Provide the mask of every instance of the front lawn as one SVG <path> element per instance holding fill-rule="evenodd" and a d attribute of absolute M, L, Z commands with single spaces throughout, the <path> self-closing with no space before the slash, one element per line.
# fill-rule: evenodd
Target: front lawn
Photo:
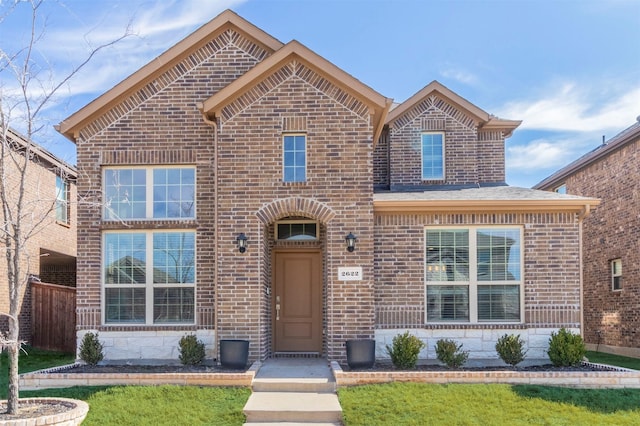
<path fill-rule="evenodd" d="M 616 355 L 600 352 L 591 351 L 587 351 L 586 356 L 590 362 L 599 363 L 618 366 L 631 369 L 640 370 L 640 359 Z"/>
<path fill-rule="evenodd" d="M 640 425 L 640 389 L 578 389 L 536 386 L 486 385 L 403 383 L 388 384 L 341 388 L 338 392 L 346 426 L 365 425 L 481 425 L 492 424 L 525 425 L 534 424 L 597 425 Z"/>

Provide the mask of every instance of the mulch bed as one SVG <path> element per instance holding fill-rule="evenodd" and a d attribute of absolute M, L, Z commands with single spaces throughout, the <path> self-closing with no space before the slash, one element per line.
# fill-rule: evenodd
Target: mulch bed
<path fill-rule="evenodd" d="M 63 413 L 75 408 L 75 405 L 62 401 L 54 401 L 47 402 L 40 401 L 34 402 L 18 402 L 18 409 L 16 414 L 6 414 L 7 406 L 6 401 L 0 402 L 0 423 L 5 424 L 3 423 L 9 420 L 26 419 L 32 419 L 43 416 L 55 415 L 61 413 Z"/>
<path fill-rule="evenodd" d="M 366 368 L 352 369 L 346 364 L 341 364 L 341 368 L 346 372 L 352 371 L 355 372 L 375 372 L 398 371 L 476 371 L 480 372 L 485 371 L 512 371 L 545 372 L 586 372 L 603 371 L 603 369 L 593 365 L 587 364 L 582 364 L 577 366 L 565 367 L 557 367 L 550 364 L 518 367 L 514 368 L 509 366 L 494 366 L 472 367 L 463 367 L 457 370 L 445 367 L 447 366 L 430 364 L 424 365 L 417 365 L 414 369 L 408 370 L 404 370 L 398 369 L 389 363 L 376 363 L 372 368 Z"/>
<path fill-rule="evenodd" d="M 203 365 L 192 366 L 176 365 L 98 365 L 94 366 L 88 365 L 80 365 L 55 371 L 57 373 L 105 373 L 146 373 L 150 374 L 159 373 L 220 373 L 224 372 L 229 373 L 234 373 L 243 372 L 247 370 L 243 370 L 223 368 L 219 366 Z"/>

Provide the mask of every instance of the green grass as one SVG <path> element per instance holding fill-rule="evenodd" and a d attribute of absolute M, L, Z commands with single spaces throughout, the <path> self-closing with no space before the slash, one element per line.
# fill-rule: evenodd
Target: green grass
<path fill-rule="evenodd" d="M 618 366 L 631 369 L 640 370 L 640 359 L 616 355 L 600 352 L 591 351 L 587 351 L 586 356 L 590 362 L 599 363 Z"/>
<path fill-rule="evenodd" d="M 19 372 L 24 373 L 57 366 L 69 364 L 74 362 L 75 358 L 74 354 L 70 353 L 45 351 L 27 346 L 25 346 L 20 354 L 19 361 Z M 8 377 L 8 358 L 7 353 L 0 354 L 0 399 L 6 399 L 7 395 Z"/>
<path fill-rule="evenodd" d="M 184 424 L 189 425 L 242 425 L 245 420 L 243 409 L 252 391 L 246 388 L 204 387 L 163 385 L 164 386 L 125 386 L 103 387 L 79 387 L 23 392 L 20 396 L 29 397 L 44 397 L 57 396 L 84 400 L 90 405 L 90 411 L 82 426 L 101 425 L 151 425 L 155 426 Z"/>
<path fill-rule="evenodd" d="M 392 383 L 338 389 L 339 397 L 346 426 L 365 425 L 369 426 L 384 425 L 475 425 L 498 424 L 520 425 L 541 424 L 568 425 L 587 424 L 610 425 L 640 425 L 640 389 L 575 389 L 539 386 L 473 385 L 454 384 L 444 385 L 417 383 Z"/>

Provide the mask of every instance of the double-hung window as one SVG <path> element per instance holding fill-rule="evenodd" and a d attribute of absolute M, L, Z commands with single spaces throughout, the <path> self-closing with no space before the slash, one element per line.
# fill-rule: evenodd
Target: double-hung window
<path fill-rule="evenodd" d="M 56 220 L 61 223 L 65 224 L 69 224 L 69 193 L 68 182 L 61 177 L 56 175 L 56 199 L 55 206 Z"/>
<path fill-rule="evenodd" d="M 108 324 L 193 324 L 195 319 L 195 231 L 144 231 L 108 231 L 103 234 L 104 321 Z"/>
<path fill-rule="evenodd" d="M 105 220 L 154 219 L 195 219 L 195 167 L 143 167 L 121 168 L 105 168 L 103 186 L 105 195 L 103 215 Z"/>
<path fill-rule="evenodd" d="M 444 133 L 440 132 L 430 132 L 428 133 L 422 133 L 421 138 L 422 180 L 444 180 Z"/>
<path fill-rule="evenodd" d="M 306 158 L 306 136 L 302 134 L 287 134 L 283 136 L 283 182 L 306 182 L 307 159 Z"/>
<path fill-rule="evenodd" d="M 617 291 L 622 290 L 622 259 L 615 259 L 610 262 L 611 268 L 612 290 Z"/>
<path fill-rule="evenodd" d="M 520 322 L 522 318 L 522 232 L 520 228 L 508 227 L 471 227 L 467 228 L 427 228 L 425 232 L 425 247 L 426 317 L 428 323 L 455 322 Z"/>

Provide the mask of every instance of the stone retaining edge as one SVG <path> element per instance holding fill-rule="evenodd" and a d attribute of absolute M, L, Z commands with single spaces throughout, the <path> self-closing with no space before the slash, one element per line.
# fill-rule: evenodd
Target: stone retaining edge
<path fill-rule="evenodd" d="M 449 383 L 461 383 L 474 384 L 490 383 L 513 384 L 525 384 L 582 388 L 640 388 L 640 371 L 608 366 L 611 370 L 592 372 L 539 372 L 510 370 L 488 371 L 393 371 L 386 372 L 372 371 L 343 371 L 338 362 L 332 361 L 331 366 L 338 387 L 395 382 L 412 382 L 444 384 Z"/>

